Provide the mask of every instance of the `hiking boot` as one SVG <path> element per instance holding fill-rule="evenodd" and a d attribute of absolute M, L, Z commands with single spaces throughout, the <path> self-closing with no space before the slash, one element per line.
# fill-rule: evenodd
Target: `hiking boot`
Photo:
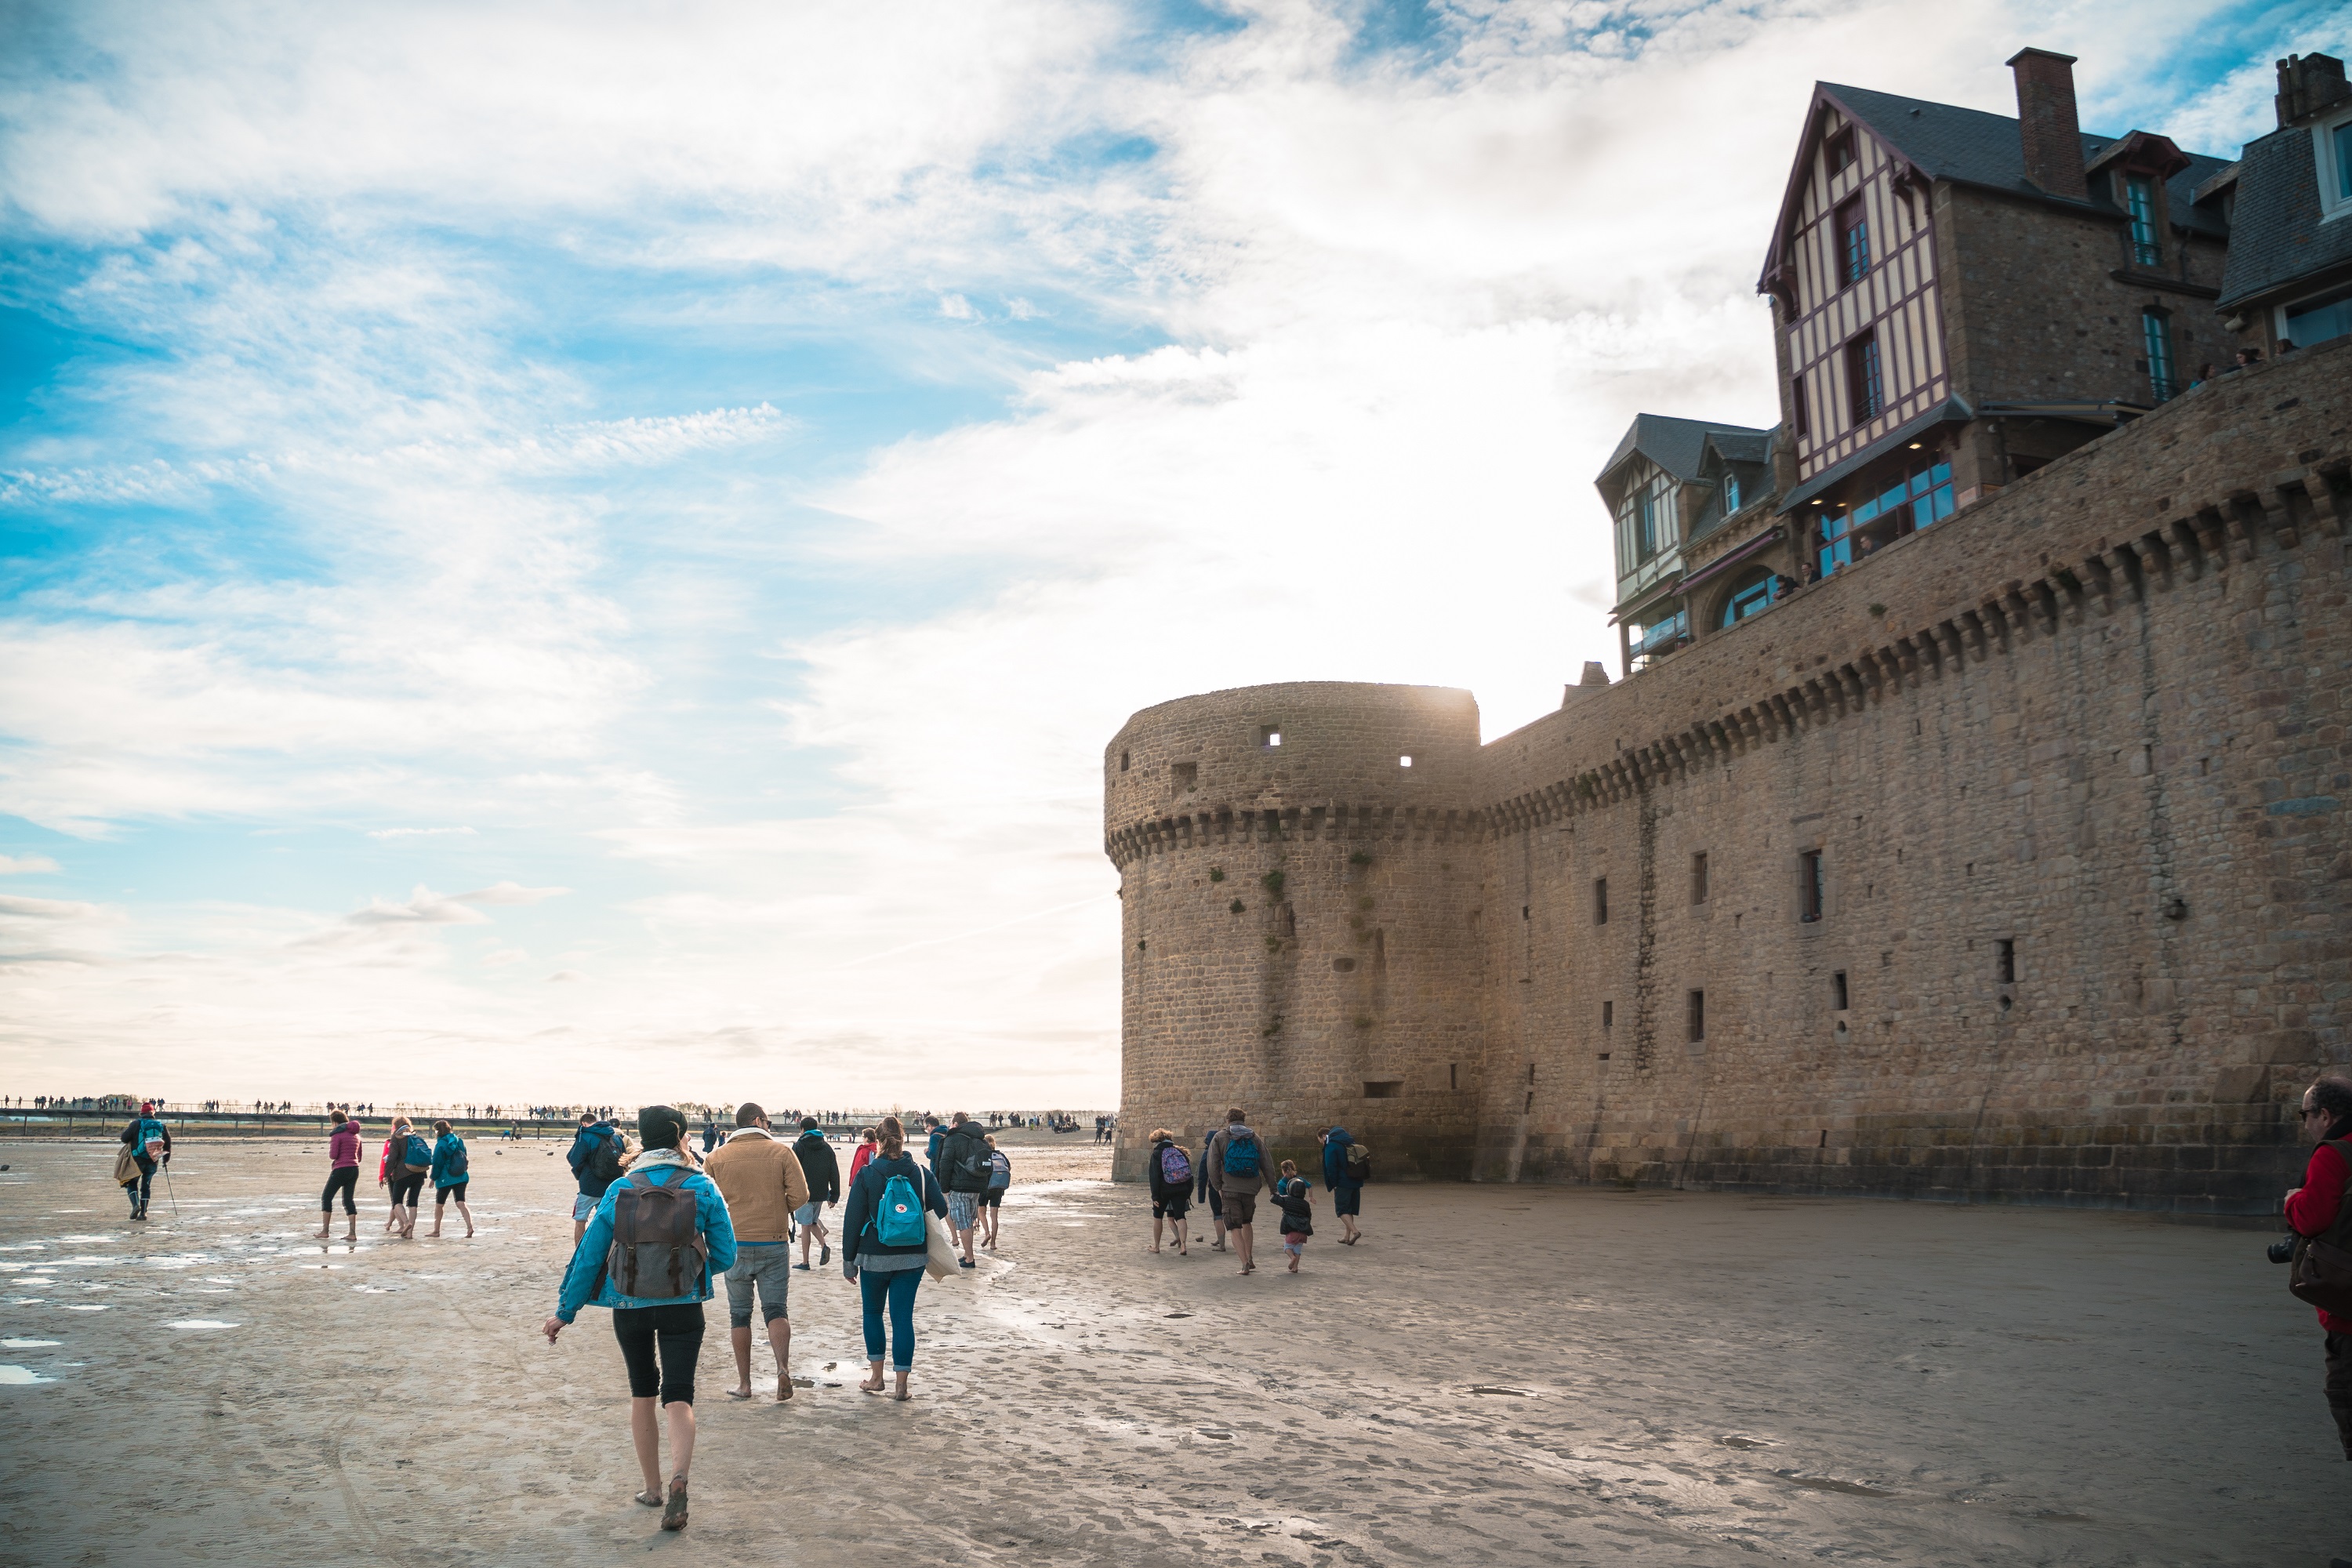
<path fill-rule="evenodd" d="M 832 1251 L 828 1242 L 821 1242 L 819 1266 L 830 1265 L 832 1258 Z"/>

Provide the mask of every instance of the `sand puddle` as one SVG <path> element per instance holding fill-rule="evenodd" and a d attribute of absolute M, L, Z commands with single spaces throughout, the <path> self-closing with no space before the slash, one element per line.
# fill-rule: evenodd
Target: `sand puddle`
<path fill-rule="evenodd" d="M 191 1319 L 169 1322 L 164 1326 L 178 1331 L 211 1331 L 235 1329 L 242 1325 L 217 1320 L 201 1319 Z"/>
<path fill-rule="evenodd" d="M 17 1386 L 49 1384 L 57 1380 L 39 1375 L 28 1368 L 20 1365 L 0 1364 L 0 1386 Z"/>
<path fill-rule="evenodd" d="M 26 1338 L 0 1339 L 0 1348 L 15 1350 L 56 1347 L 63 1342 L 55 1340 Z"/>

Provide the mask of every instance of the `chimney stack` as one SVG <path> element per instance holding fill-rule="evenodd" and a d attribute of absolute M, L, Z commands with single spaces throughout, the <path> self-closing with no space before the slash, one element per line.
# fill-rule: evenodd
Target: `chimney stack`
<path fill-rule="evenodd" d="M 2013 69 L 2019 110 L 2020 132 L 2026 178 L 2048 195 L 2082 200 L 2088 196 L 2072 68 L 2076 58 L 2029 47 L 2005 62 Z"/>
<path fill-rule="evenodd" d="M 2278 126 L 2283 129 L 2312 116 L 2352 94 L 2352 86 L 2347 86 L 2345 62 L 2330 56 L 2316 54 L 2304 57 L 2291 56 L 2276 63 L 2278 91 L 2274 100 Z"/>

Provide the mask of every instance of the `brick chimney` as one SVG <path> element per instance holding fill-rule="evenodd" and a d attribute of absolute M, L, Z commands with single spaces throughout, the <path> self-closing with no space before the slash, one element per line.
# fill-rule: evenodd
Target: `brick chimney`
<path fill-rule="evenodd" d="M 2058 196 L 2086 200 L 2088 193 L 2071 68 L 2076 58 L 2029 47 L 2005 62 L 2013 69 L 2018 102 L 2021 149 L 2027 179 L 2044 193 Z"/>
<path fill-rule="evenodd" d="M 2276 62 L 2278 90 L 2274 101 L 2279 128 L 2285 128 L 2315 114 L 2352 95 L 2352 85 L 2347 85 L 2345 62 L 2333 57 L 2316 54 L 2304 57 L 2291 56 Z"/>

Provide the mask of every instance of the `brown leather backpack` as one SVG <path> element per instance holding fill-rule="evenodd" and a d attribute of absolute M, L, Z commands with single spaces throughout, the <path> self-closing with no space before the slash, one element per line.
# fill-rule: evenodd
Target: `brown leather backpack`
<path fill-rule="evenodd" d="M 2296 1298 L 2330 1313 L 2352 1316 L 2352 1183 L 2347 1183 L 2347 1191 L 2329 1230 L 2321 1237 L 2298 1238 L 2290 1270 L 2289 1289 Z M 2352 1141 L 2330 1140 L 2324 1146 L 2334 1148 L 2352 1170 Z"/>
<path fill-rule="evenodd" d="M 607 1275 L 620 1293 L 639 1300 L 674 1300 L 699 1293 L 708 1263 L 708 1244 L 699 1229 L 697 1194 L 688 1188 L 683 1170 L 667 1184 L 654 1182 L 650 1173 L 634 1173 L 615 1187 L 613 1237 L 607 1258 Z"/>

